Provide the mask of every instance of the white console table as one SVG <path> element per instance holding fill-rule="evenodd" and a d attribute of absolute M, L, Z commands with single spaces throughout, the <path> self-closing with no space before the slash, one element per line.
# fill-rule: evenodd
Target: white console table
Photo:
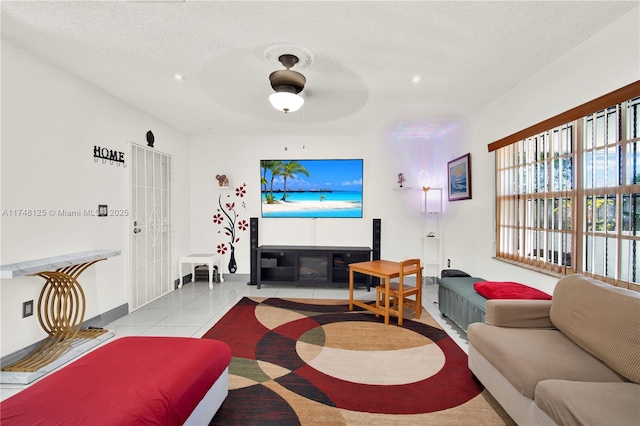
<path fill-rule="evenodd" d="M 99 261 L 122 254 L 120 250 L 94 250 L 4 265 L 0 266 L 0 278 L 9 279 L 25 276 L 39 276 L 47 280 L 40 294 L 37 308 L 38 318 L 42 327 L 48 336 L 36 349 L 26 357 L 2 369 L 3 371 L 24 372 L 34 372 L 58 359 L 69 349 L 74 340 L 81 338 L 91 339 L 109 331 L 100 329 L 92 329 L 80 330 L 85 315 L 85 299 L 83 290 L 77 280 L 78 276 L 90 266 Z"/>
<path fill-rule="evenodd" d="M 178 288 L 181 288 L 183 284 L 183 263 L 191 264 L 192 275 L 192 279 L 195 280 L 195 264 L 208 264 L 209 280 L 209 288 L 213 290 L 213 274 L 214 264 L 218 266 L 218 270 L 221 282 L 224 282 L 222 273 L 223 269 L 223 256 L 219 254 L 192 254 L 192 255 L 181 257 L 178 262 L 179 280 Z"/>
<path fill-rule="evenodd" d="M 111 257 L 117 256 L 121 254 L 121 250 L 94 250 L 46 258 L 9 264 L 0 266 L 0 278 L 5 279 L 9 279 L 23 276 L 34 275 L 44 271 L 48 271 L 89 262 L 102 260 Z"/>

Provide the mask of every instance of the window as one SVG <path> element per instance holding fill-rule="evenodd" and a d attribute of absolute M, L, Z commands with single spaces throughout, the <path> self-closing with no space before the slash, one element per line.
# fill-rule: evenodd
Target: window
<path fill-rule="evenodd" d="M 640 96 L 548 129 L 496 149 L 496 203 L 497 257 L 530 267 L 558 274 L 581 273 L 592 276 L 615 285 L 640 290 L 640 156 Z"/>

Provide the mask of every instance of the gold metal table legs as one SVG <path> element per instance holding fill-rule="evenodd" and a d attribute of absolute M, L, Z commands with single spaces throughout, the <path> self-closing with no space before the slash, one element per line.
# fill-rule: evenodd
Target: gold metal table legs
<path fill-rule="evenodd" d="M 77 280 L 78 276 L 91 265 L 103 259 L 93 261 L 58 269 L 54 271 L 45 271 L 35 274 L 44 278 L 46 282 L 39 296 L 37 309 L 39 322 L 48 335 L 34 351 L 21 360 L 2 369 L 3 371 L 24 372 L 33 372 L 52 362 L 65 353 L 75 339 L 84 338 L 95 338 L 108 330 L 96 329 L 80 330 L 85 315 L 85 298 L 83 290 Z"/>

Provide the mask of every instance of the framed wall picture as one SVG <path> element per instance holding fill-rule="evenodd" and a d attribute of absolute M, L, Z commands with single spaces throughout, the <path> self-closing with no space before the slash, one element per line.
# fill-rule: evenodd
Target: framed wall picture
<path fill-rule="evenodd" d="M 448 201 L 455 201 L 467 199 L 471 199 L 472 197 L 471 166 L 470 153 L 469 153 L 448 162 Z"/>

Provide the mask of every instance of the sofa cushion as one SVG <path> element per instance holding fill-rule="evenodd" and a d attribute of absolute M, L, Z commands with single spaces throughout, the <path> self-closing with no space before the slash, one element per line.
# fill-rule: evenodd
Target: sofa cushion
<path fill-rule="evenodd" d="M 585 350 L 601 360 L 624 377 L 636 383 L 640 383 L 640 306 L 640 293 L 620 288 L 589 278 L 574 274 L 559 280 L 554 290 L 550 316 L 552 323 L 568 337 Z"/>
<path fill-rule="evenodd" d="M 531 328 L 542 328 L 555 329 L 549 318 L 549 314 L 552 302 L 548 300 L 487 300 L 486 305 L 486 312 L 485 323 L 490 325 L 506 327 Z"/>
<path fill-rule="evenodd" d="M 620 383 L 577 382 L 562 380 L 546 380 L 539 383 L 535 391 L 535 401 L 538 407 L 547 414 L 559 425 L 590 425 L 597 426 L 620 425 L 640 425 L 640 385 L 628 382 Z"/>
<path fill-rule="evenodd" d="M 532 329 L 497 327 L 481 323 L 475 323 L 470 325 L 467 331 L 469 342 L 479 352 L 519 391 L 526 397 L 533 399 L 536 386 L 540 381 L 548 379 L 561 379 L 581 381 L 622 382 L 623 378 L 596 358 L 586 352 L 557 330 L 547 329 Z"/>

